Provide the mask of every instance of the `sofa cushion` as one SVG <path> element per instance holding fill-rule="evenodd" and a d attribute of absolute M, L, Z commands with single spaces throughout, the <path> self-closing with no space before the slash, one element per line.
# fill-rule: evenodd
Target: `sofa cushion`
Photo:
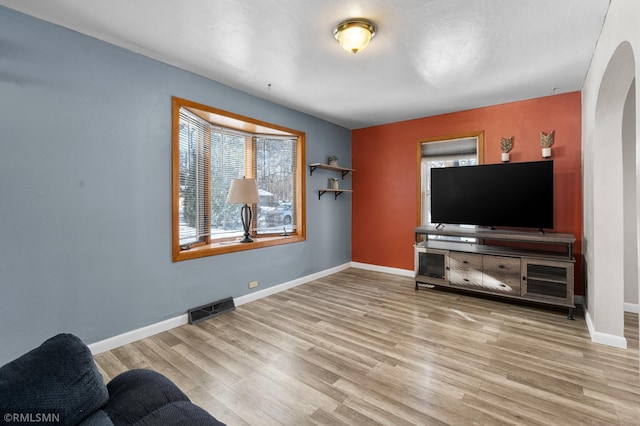
<path fill-rule="evenodd" d="M 107 386 L 109 394 L 109 402 L 105 410 L 115 425 L 134 424 L 151 412 L 169 403 L 176 401 L 188 401 L 188 397 L 172 382 L 160 373 L 151 370 L 141 369 L 135 369 L 121 373 L 110 381 Z"/>
<path fill-rule="evenodd" d="M 108 397 L 108 391 L 94 362 L 90 350 L 78 337 L 70 334 L 59 334 L 49 339 L 36 348 L 0 368 L 0 406 L 4 413 L 59 413 L 62 423 L 74 425 L 79 423 L 106 404 Z"/>
<path fill-rule="evenodd" d="M 113 423 L 105 411 L 99 409 L 90 416 L 82 421 L 78 426 L 114 426 Z"/>
<path fill-rule="evenodd" d="M 109 402 L 104 409 L 115 425 L 144 424 L 160 424 L 221 425 L 209 413 L 190 403 L 189 399 L 175 384 L 162 374 L 151 370 L 143 369 L 134 369 L 122 373 L 111 380 L 107 386 L 109 393 Z M 180 422 L 174 424 L 173 418 Z M 195 418 L 190 417 L 192 414 Z"/>
<path fill-rule="evenodd" d="M 135 424 L 141 426 L 153 426 L 162 424 L 176 426 L 191 426 L 195 425 L 202 426 L 226 426 L 213 417 L 206 411 L 199 407 L 187 401 L 177 401 L 165 405 L 147 415 Z"/>

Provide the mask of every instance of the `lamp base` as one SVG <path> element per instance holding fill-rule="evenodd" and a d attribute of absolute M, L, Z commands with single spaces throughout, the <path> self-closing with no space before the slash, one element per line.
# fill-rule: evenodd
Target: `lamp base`
<path fill-rule="evenodd" d="M 252 211 L 250 207 L 246 204 L 244 204 L 241 209 L 241 220 L 243 225 L 244 233 L 244 238 L 239 243 L 252 243 L 254 239 L 252 239 L 249 231 L 250 229 L 250 225 L 252 221 Z"/>

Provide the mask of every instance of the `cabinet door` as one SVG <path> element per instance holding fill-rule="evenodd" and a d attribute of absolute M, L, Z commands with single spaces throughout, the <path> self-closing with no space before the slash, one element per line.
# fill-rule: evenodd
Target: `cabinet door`
<path fill-rule="evenodd" d="M 448 256 L 449 252 L 445 250 L 430 249 L 425 247 L 415 246 L 415 253 L 414 263 L 415 273 L 415 281 L 433 284 L 445 285 L 448 284 Z"/>
<path fill-rule="evenodd" d="M 457 252 L 449 252 L 449 283 L 454 286 L 482 289 L 482 256 L 483 255 Z"/>
<path fill-rule="evenodd" d="M 574 306 L 574 266 L 572 262 L 549 261 L 542 260 L 522 258 L 522 283 L 521 290 L 522 296 L 527 298 L 569 306 Z"/>
<path fill-rule="evenodd" d="M 519 258 L 512 258 L 508 257 L 483 255 L 483 286 L 484 290 L 501 294 L 508 294 L 520 296 L 521 292 L 520 278 L 521 262 Z"/>

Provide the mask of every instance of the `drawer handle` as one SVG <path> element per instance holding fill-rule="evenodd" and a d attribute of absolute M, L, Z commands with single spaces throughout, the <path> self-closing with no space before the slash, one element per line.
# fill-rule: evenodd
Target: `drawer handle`
<path fill-rule="evenodd" d="M 463 259 L 463 264 L 468 264 L 468 261 L 464 260 Z"/>
<path fill-rule="evenodd" d="M 503 269 L 506 267 L 504 265 L 500 264 L 498 266 L 499 269 Z"/>
<path fill-rule="evenodd" d="M 463 281 L 468 282 L 469 282 L 469 280 L 465 278 L 463 278 Z"/>
<path fill-rule="evenodd" d="M 526 276 L 522 276 L 522 280 L 525 281 L 526 281 Z"/>

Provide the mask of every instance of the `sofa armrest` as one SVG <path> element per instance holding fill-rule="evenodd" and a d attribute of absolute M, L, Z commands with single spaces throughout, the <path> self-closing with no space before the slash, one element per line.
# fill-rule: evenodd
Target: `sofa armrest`
<path fill-rule="evenodd" d="M 57 413 L 64 424 L 76 425 L 106 404 L 108 396 L 107 389 L 88 348 L 78 337 L 70 334 L 59 334 L 49 339 L 36 348 L 0 368 L 0 406 L 3 413 Z"/>

